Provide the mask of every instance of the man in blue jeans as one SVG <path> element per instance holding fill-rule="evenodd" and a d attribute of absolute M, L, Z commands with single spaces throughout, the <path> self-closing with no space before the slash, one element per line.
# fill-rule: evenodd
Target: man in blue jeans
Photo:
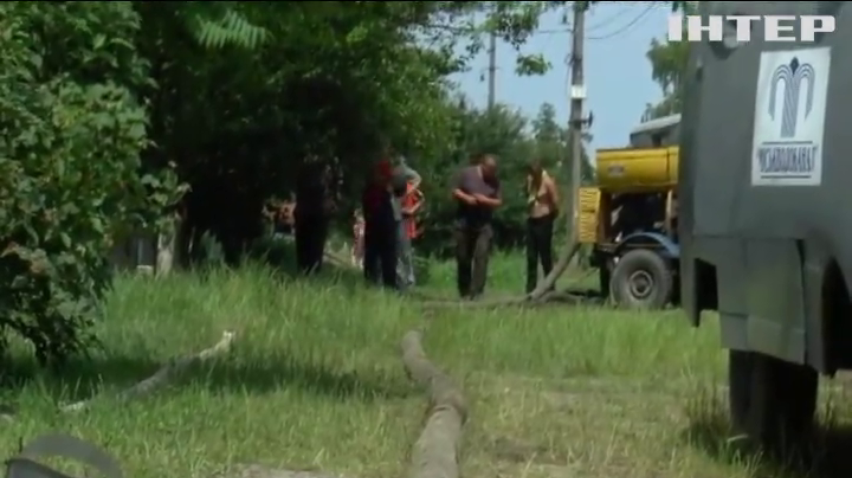
<path fill-rule="evenodd" d="M 407 164 L 406 158 L 400 156 L 393 171 L 392 183 L 394 208 L 394 216 L 398 223 L 397 228 L 398 232 L 397 249 L 398 258 L 397 273 L 397 280 L 400 288 L 405 289 L 414 285 L 415 281 L 413 255 L 410 239 L 406 229 L 406 216 L 415 212 L 404 207 L 404 199 L 409 189 L 409 184 L 419 185 L 421 181 L 421 176 Z"/>

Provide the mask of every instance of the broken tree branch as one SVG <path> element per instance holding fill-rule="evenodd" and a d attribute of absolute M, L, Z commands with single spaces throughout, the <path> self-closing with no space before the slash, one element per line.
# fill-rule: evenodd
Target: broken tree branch
<path fill-rule="evenodd" d="M 221 340 L 213 346 L 198 353 L 176 359 L 165 365 L 152 375 L 131 387 L 119 393 L 117 397 L 119 401 L 126 401 L 146 395 L 168 383 L 173 376 L 196 364 L 227 352 L 230 348 L 235 337 L 235 333 L 230 331 L 224 331 Z M 79 412 L 88 409 L 99 397 L 95 397 L 62 406 L 60 411 L 68 413 Z"/>
<path fill-rule="evenodd" d="M 423 429 L 413 448 L 408 478 L 458 478 L 459 474 L 458 452 L 462 429 L 467 417 L 467 407 L 462 392 L 449 376 L 436 367 L 426 356 L 421 344 L 422 332 L 417 329 L 405 334 L 401 342 L 402 360 L 409 377 L 427 389 L 429 404 Z"/>

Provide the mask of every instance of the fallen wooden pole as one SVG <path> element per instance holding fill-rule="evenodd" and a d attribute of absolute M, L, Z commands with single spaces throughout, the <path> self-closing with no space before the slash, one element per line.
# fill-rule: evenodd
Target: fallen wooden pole
<path fill-rule="evenodd" d="M 483 309 L 500 308 L 509 306 L 526 307 L 536 307 L 549 305 L 555 303 L 578 305 L 585 304 L 601 304 L 605 302 L 605 298 L 598 293 L 594 293 L 590 290 L 576 290 L 570 286 L 561 291 L 552 290 L 535 299 L 530 296 L 514 297 L 507 297 L 473 301 L 467 301 L 456 299 L 443 299 L 419 295 L 412 296 L 419 301 L 419 305 L 425 308 L 448 308 Z M 573 284 L 579 283 L 594 270 L 588 272 L 582 277 L 576 280 Z"/>
<path fill-rule="evenodd" d="M 144 396 L 165 385 L 177 374 L 196 364 L 206 361 L 229 351 L 236 334 L 230 331 L 225 331 L 218 343 L 198 353 L 176 359 L 165 365 L 152 375 L 118 394 L 117 399 L 121 401 L 126 401 Z M 67 413 L 81 412 L 89 408 L 99 397 L 91 398 L 62 406 L 61 411 Z"/>
<path fill-rule="evenodd" d="M 421 343 L 423 333 L 417 329 L 405 334 L 401 343 L 402 361 L 410 378 L 427 389 L 429 404 L 423 429 L 413 448 L 408 478 L 459 478 L 459 448 L 462 429 L 467 417 L 467 407 L 461 390 L 450 377 L 435 366 L 426 356 Z"/>

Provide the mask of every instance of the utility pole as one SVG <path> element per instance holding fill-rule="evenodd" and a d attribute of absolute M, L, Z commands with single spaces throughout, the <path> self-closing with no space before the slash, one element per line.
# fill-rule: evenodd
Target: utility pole
<path fill-rule="evenodd" d="M 579 200 L 579 190 L 581 183 L 584 120 L 583 113 L 584 101 L 586 97 L 586 89 L 584 83 L 584 26 L 586 2 L 576 0 L 573 4 L 573 24 L 572 47 L 570 61 L 571 68 L 570 107 L 570 117 L 569 124 L 572 146 L 569 174 L 571 187 L 570 192 L 566 196 L 566 214 L 571 214 L 568 218 L 569 240 L 573 242 L 577 241 L 577 224 Z"/>
<path fill-rule="evenodd" d="M 496 71 L 497 67 L 496 62 L 496 49 L 497 39 L 496 32 L 492 31 L 489 36 L 489 49 L 488 51 L 489 55 L 488 78 L 488 108 L 490 111 L 494 107 L 496 99 Z"/>
<path fill-rule="evenodd" d="M 567 270 L 579 249 L 578 230 L 579 189 L 581 182 L 583 139 L 583 130 L 588 121 L 583 116 L 583 105 L 586 95 L 583 73 L 584 31 L 585 10 L 587 2 L 583 1 L 574 1 L 573 6 L 573 28 L 571 57 L 570 118 L 569 123 L 571 146 L 570 161 L 566 161 L 566 170 L 570 178 L 570 190 L 565 195 L 566 211 L 568 231 L 568 241 L 565 247 L 553 269 L 544 280 L 539 283 L 535 290 L 527 296 L 527 300 L 539 300 L 553 287 L 560 276 Z"/>

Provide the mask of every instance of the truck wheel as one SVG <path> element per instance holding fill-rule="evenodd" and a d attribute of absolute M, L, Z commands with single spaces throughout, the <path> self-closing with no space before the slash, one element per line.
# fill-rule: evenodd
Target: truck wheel
<path fill-rule="evenodd" d="M 752 353 L 738 350 L 729 350 L 728 372 L 729 390 L 729 406 L 731 421 L 734 429 L 739 433 L 745 433 L 749 406 L 750 391 L 753 366 Z"/>
<path fill-rule="evenodd" d="M 664 307 L 671 299 L 673 288 L 672 274 L 665 260 L 658 254 L 653 251 L 644 249 L 635 249 L 620 257 L 613 271 L 610 290 L 616 303 L 622 306 L 640 309 L 651 309 Z"/>
<path fill-rule="evenodd" d="M 730 414 L 735 429 L 744 434 L 771 453 L 784 457 L 807 450 L 807 444 L 813 426 L 817 400 L 818 378 L 817 372 L 810 367 L 786 362 L 760 353 L 730 350 L 729 355 L 729 380 Z"/>

